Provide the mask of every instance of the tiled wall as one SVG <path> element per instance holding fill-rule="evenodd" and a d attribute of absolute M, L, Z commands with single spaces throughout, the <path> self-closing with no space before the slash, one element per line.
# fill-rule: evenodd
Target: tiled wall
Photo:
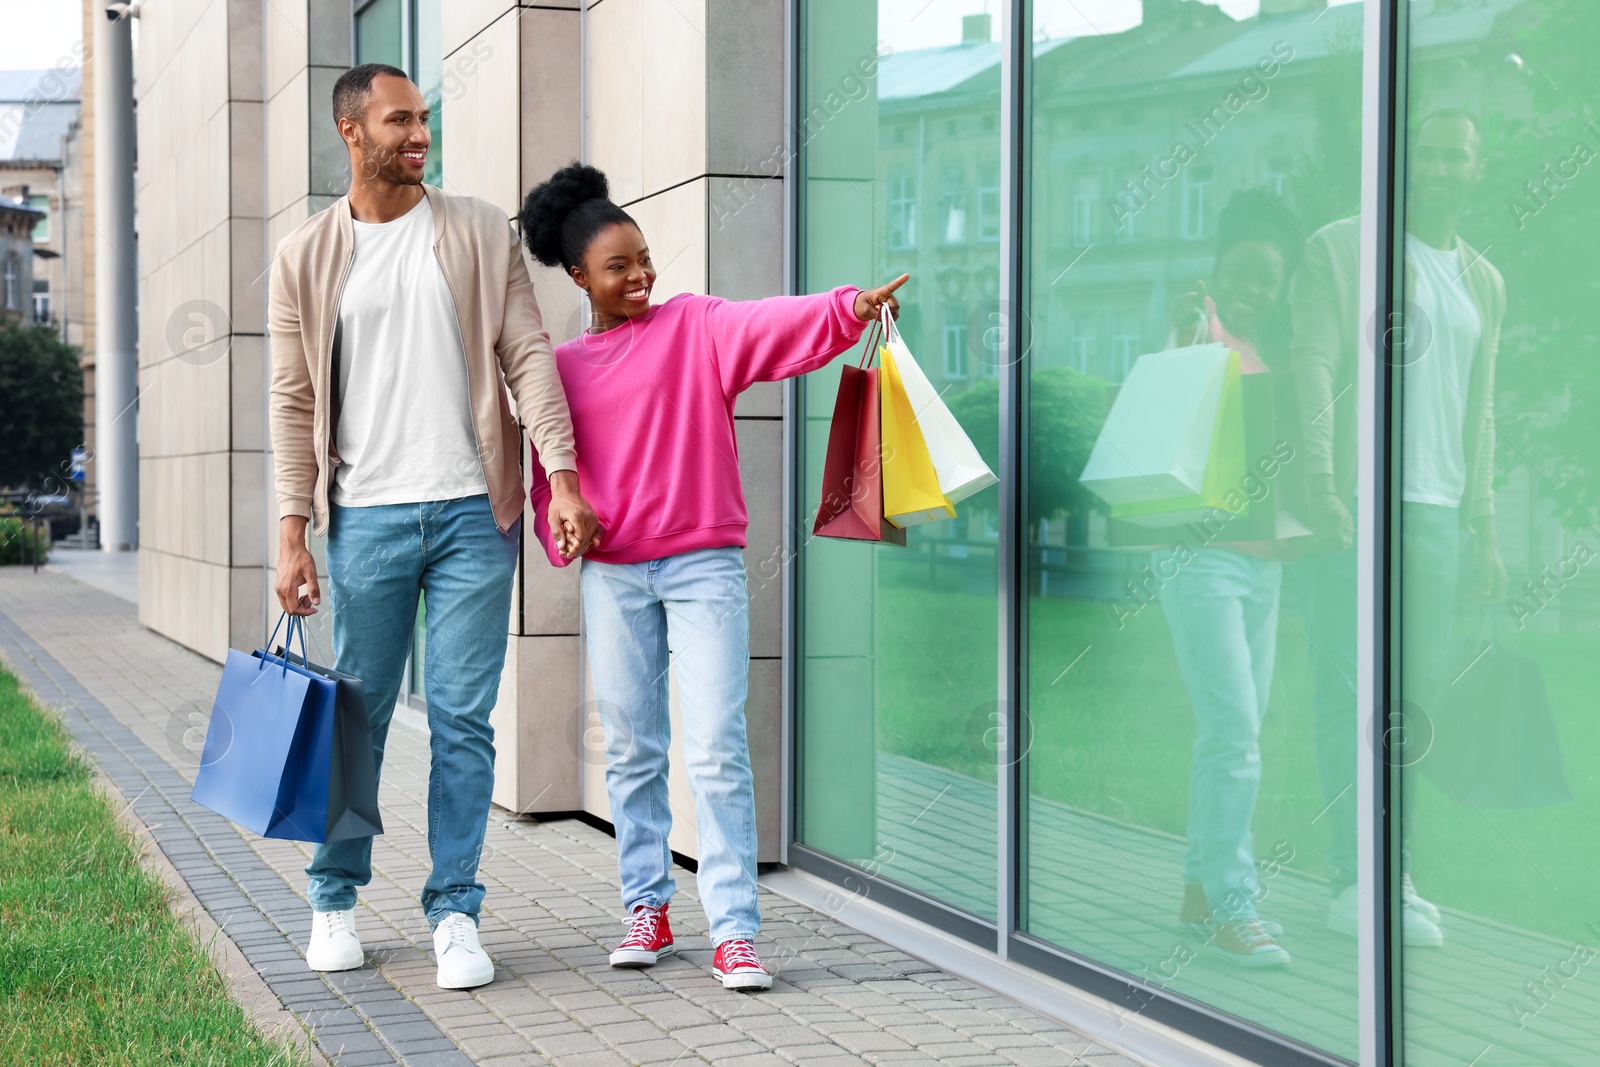
<path fill-rule="evenodd" d="M 221 658 L 231 643 L 248 640 L 262 614 L 264 425 L 260 410 L 264 321 L 262 155 L 261 5 L 247 0 L 213 0 L 204 4 L 156 4 L 141 18 L 137 69 L 139 334 L 140 612 L 143 623 L 210 657 Z"/>

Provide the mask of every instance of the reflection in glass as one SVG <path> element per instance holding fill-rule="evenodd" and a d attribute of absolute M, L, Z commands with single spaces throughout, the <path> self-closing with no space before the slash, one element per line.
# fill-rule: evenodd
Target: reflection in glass
<path fill-rule="evenodd" d="M 1600 740 L 1593 698 L 1600 675 L 1600 591 L 1592 564 L 1600 553 L 1600 387 L 1593 371 L 1595 298 L 1591 246 L 1600 207 L 1593 171 L 1600 140 L 1592 103 L 1600 86 L 1590 45 L 1600 31 L 1600 9 L 1582 0 L 1480 0 L 1472 5 L 1410 3 L 1402 343 L 1395 375 L 1400 504 L 1391 535 L 1399 550 L 1400 816 L 1404 876 L 1403 1029 L 1406 1064 L 1592 1064 L 1600 1044 L 1600 986 L 1594 981 L 1600 926 L 1594 891 L 1600 860 L 1592 841 L 1600 815 Z"/>
<path fill-rule="evenodd" d="M 355 15 L 355 53 L 358 63 L 383 63 L 403 69 L 407 68 L 406 58 L 403 53 L 402 12 L 402 0 L 374 0 Z"/>
<path fill-rule="evenodd" d="M 798 840 L 986 919 L 995 916 L 998 709 L 997 492 L 992 488 L 959 504 L 959 518 L 910 528 L 906 547 L 811 539 L 809 516 L 800 532 L 803 608 Z M 803 288 L 811 293 L 845 282 L 910 273 L 899 328 L 918 362 L 993 467 L 996 463 L 998 390 L 992 352 L 985 343 L 999 280 L 999 42 L 983 0 L 816 0 L 805 5 L 802 47 Z M 807 376 L 802 438 L 805 505 L 815 507 L 839 375 L 836 368 Z"/>
<path fill-rule="evenodd" d="M 424 182 L 435 186 L 442 186 L 442 123 L 444 106 L 443 89 L 443 48 L 441 34 L 441 0 L 416 0 L 415 14 L 416 61 L 414 79 L 431 111 L 429 123 L 431 142 L 424 169 Z"/>
<path fill-rule="evenodd" d="M 1330 812 L 1355 771 L 1354 587 L 1320 580 L 1353 559 L 1350 537 L 1325 499 L 1353 502 L 1355 399 L 1335 386 L 1320 411 L 1307 409 L 1307 395 L 1354 373 L 1357 261 L 1333 265 L 1323 236 L 1358 226 L 1361 7 L 1307 2 L 1214 5 L 1170 0 L 1096 4 L 1036 0 L 1027 81 L 1032 168 L 1026 195 L 1029 600 L 1024 929 L 1034 935 L 1321 1049 L 1353 1057 L 1357 1038 L 1356 940 L 1332 920 L 1339 895 Z"/>

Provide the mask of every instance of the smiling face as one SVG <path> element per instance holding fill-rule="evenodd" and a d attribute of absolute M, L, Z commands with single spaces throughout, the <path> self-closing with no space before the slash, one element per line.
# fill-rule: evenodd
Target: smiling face
<path fill-rule="evenodd" d="M 396 185 L 420 185 L 431 140 L 428 124 L 430 111 L 418 87 L 408 79 L 380 74 L 372 79 L 362 122 L 340 119 L 340 132 L 351 151 L 353 173 L 360 179 Z"/>
<path fill-rule="evenodd" d="M 649 308 L 649 297 L 657 275 L 642 233 L 636 225 L 618 222 L 606 226 L 596 234 L 585 253 L 582 264 L 569 269 L 576 283 L 588 291 L 593 308 L 602 325 L 609 326 L 644 314 Z"/>
<path fill-rule="evenodd" d="M 1483 177 L 1485 164 L 1482 141 L 1471 119 L 1457 115 L 1440 115 L 1427 120 L 1418 131 L 1410 151 L 1407 209 L 1425 223 L 1439 217 L 1453 217 L 1461 213 L 1473 188 Z"/>
<path fill-rule="evenodd" d="M 1213 281 L 1215 299 L 1223 322 L 1234 335 L 1252 341 L 1257 340 L 1262 326 L 1278 304 L 1284 286 L 1285 266 L 1283 252 L 1273 243 L 1249 239 L 1230 246 L 1218 262 Z"/>

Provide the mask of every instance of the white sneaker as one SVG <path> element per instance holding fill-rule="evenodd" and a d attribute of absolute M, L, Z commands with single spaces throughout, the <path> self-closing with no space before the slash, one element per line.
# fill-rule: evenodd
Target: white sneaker
<path fill-rule="evenodd" d="M 447 989 L 466 989 L 484 985 L 493 980 L 494 964 L 481 947 L 476 923 L 470 916 L 456 912 L 448 915 L 434 928 L 433 937 L 438 966 L 436 982 L 439 987 Z"/>
<path fill-rule="evenodd" d="M 1408 873 L 1402 875 L 1401 884 L 1401 894 L 1403 904 L 1415 910 L 1437 926 L 1441 923 L 1441 915 L 1438 908 L 1432 903 L 1420 897 Z"/>
<path fill-rule="evenodd" d="M 342 971 L 361 967 L 364 961 L 363 949 L 354 924 L 353 909 L 338 911 L 314 912 L 312 933 L 306 957 L 309 968 L 314 971 L 325 972 Z"/>
<path fill-rule="evenodd" d="M 1445 942 L 1442 928 L 1427 915 L 1423 909 L 1406 898 L 1402 889 L 1401 917 L 1403 944 L 1413 947 L 1439 947 Z M 1331 902 L 1328 913 L 1327 926 L 1332 931 L 1352 937 L 1358 936 L 1358 911 L 1357 886 L 1350 886 Z M 1419 898 L 1414 898 L 1429 908 L 1434 907 Z"/>

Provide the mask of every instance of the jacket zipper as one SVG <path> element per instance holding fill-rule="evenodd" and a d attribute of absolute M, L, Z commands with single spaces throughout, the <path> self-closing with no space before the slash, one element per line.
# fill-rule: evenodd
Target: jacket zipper
<path fill-rule="evenodd" d="M 327 348 L 325 362 L 329 416 L 329 423 L 325 437 L 320 443 L 322 467 L 326 472 L 324 490 L 331 506 L 332 486 L 334 471 L 330 461 L 331 442 L 336 430 L 333 414 L 338 406 L 334 391 L 338 386 L 333 381 L 332 355 L 335 340 L 338 336 L 337 323 L 342 294 L 347 282 L 349 270 L 353 264 L 354 242 L 352 234 L 351 249 L 345 260 L 333 304 L 333 321 Z"/>

